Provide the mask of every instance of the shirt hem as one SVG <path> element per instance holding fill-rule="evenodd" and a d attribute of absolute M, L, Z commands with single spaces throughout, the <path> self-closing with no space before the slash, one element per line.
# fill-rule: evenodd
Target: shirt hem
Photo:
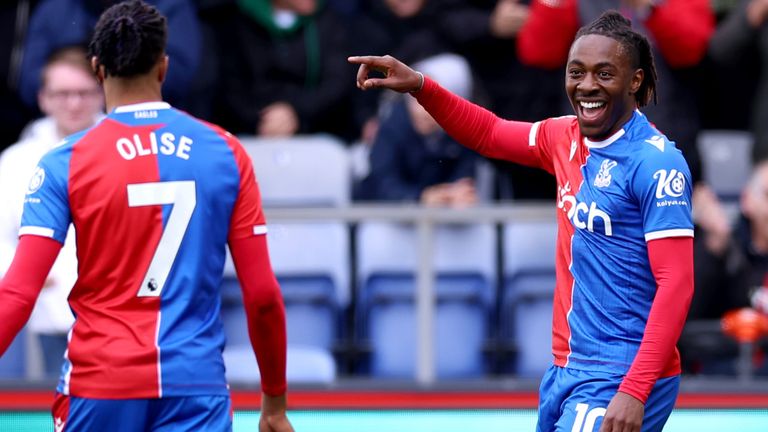
<path fill-rule="evenodd" d="M 625 376 L 629 371 L 631 364 L 615 363 L 609 363 L 597 360 L 589 362 L 571 359 L 566 364 L 564 359 L 560 358 L 555 358 L 554 365 L 570 369 L 593 372 L 607 373 Z M 682 371 L 678 364 L 672 363 L 664 366 L 658 378 L 665 378 L 680 375 Z"/>
<path fill-rule="evenodd" d="M 68 393 L 63 392 L 61 388 L 57 388 L 57 392 L 71 396 L 82 398 L 119 400 L 128 399 L 156 399 L 172 397 L 229 395 L 229 390 L 227 384 L 213 384 L 208 386 L 204 385 L 197 386 L 181 385 L 176 386 L 165 383 L 162 389 L 162 397 L 158 388 L 151 389 L 123 388 L 106 388 L 84 387 L 80 386 L 74 391 L 70 388 Z"/>

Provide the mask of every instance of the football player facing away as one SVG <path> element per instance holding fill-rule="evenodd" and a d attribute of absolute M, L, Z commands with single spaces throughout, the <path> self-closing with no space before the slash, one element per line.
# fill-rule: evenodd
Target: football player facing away
<path fill-rule="evenodd" d="M 0 352 L 4 351 L 25 323 L 71 224 L 75 225 L 79 275 L 68 300 L 76 320 L 71 330 L 53 409 L 56 431 L 232 431 L 232 409 L 222 356 L 225 339 L 221 321 L 219 291 L 228 243 L 243 291 L 250 337 L 261 371 L 263 397 L 259 431 L 293 431 L 286 415 L 286 333 L 283 301 L 268 259 L 265 222 L 251 161 L 239 141 L 224 130 L 191 117 L 162 101 L 161 86 L 168 70 L 166 19 L 153 7 L 139 0 L 132 0 L 112 6 L 99 18 L 89 49 L 93 68 L 103 86 L 108 115 L 93 127 L 69 137 L 42 158 L 27 191 L 17 250 L 11 267 L 0 284 Z"/>

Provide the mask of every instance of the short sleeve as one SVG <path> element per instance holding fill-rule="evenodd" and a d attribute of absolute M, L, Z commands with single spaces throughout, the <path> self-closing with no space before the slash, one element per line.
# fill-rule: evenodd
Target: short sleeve
<path fill-rule="evenodd" d="M 232 145 L 233 150 L 240 175 L 239 191 L 232 214 L 230 227 L 229 240 L 245 238 L 249 236 L 266 234 L 267 230 L 266 223 L 261 204 L 261 198 L 259 189 L 254 172 L 252 162 L 240 143 L 236 140 Z"/>
<path fill-rule="evenodd" d="M 19 235 L 36 235 L 51 238 L 64 244 L 71 221 L 71 215 L 68 194 L 68 158 L 62 157 L 64 152 L 54 151 L 44 156 L 36 167 L 28 184 L 24 200 L 24 206 Z"/>
<path fill-rule="evenodd" d="M 691 203 L 692 191 L 692 184 L 690 171 L 686 162 L 679 150 L 662 136 L 655 136 L 650 139 L 659 141 L 650 148 L 643 148 L 644 154 L 635 173 L 632 184 L 633 190 L 639 202 L 643 221 L 644 236 L 646 241 L 669 237 L 693 237 L 693 227 Z"/>
<path fill-rule="evenodd" d="M 555 158 L 556 150 L 554 146 L 558 143 L 567 142 L 569 136 L 568 132 L 573 122 L 573 116 L 567 116 L 563 117 L 551 118 L 534 123 L 530 131 L 529 138 L 529 149 L 535 154 L 536 158 L 539 162 L 538 166 L 550 173 L 554 175 Z"/>

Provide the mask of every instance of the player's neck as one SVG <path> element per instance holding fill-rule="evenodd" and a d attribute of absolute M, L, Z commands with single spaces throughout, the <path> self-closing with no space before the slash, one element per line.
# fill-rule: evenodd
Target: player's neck
<path fill-rule="evenodd" d="M 143 102 L 162 101 L 161 87 L 160 83 L 147 77 L 124 79 L 115 77 L 111 77 L 104 81 L 104 90 L 107 113 L 119 106 L 129 105 Z"/>

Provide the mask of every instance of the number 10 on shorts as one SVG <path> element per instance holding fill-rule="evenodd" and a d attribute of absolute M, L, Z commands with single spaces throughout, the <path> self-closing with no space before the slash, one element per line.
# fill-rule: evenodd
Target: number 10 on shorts
<path fill-rule="evenodd" d="M 584 403 L 578 403 L 575 408 L 576 416 L 571 432 L 592 432 L 597 419 L 604 416 L 606 412 L 606 408 L 598 407 L 590 409 L 588 404 Z"/>

